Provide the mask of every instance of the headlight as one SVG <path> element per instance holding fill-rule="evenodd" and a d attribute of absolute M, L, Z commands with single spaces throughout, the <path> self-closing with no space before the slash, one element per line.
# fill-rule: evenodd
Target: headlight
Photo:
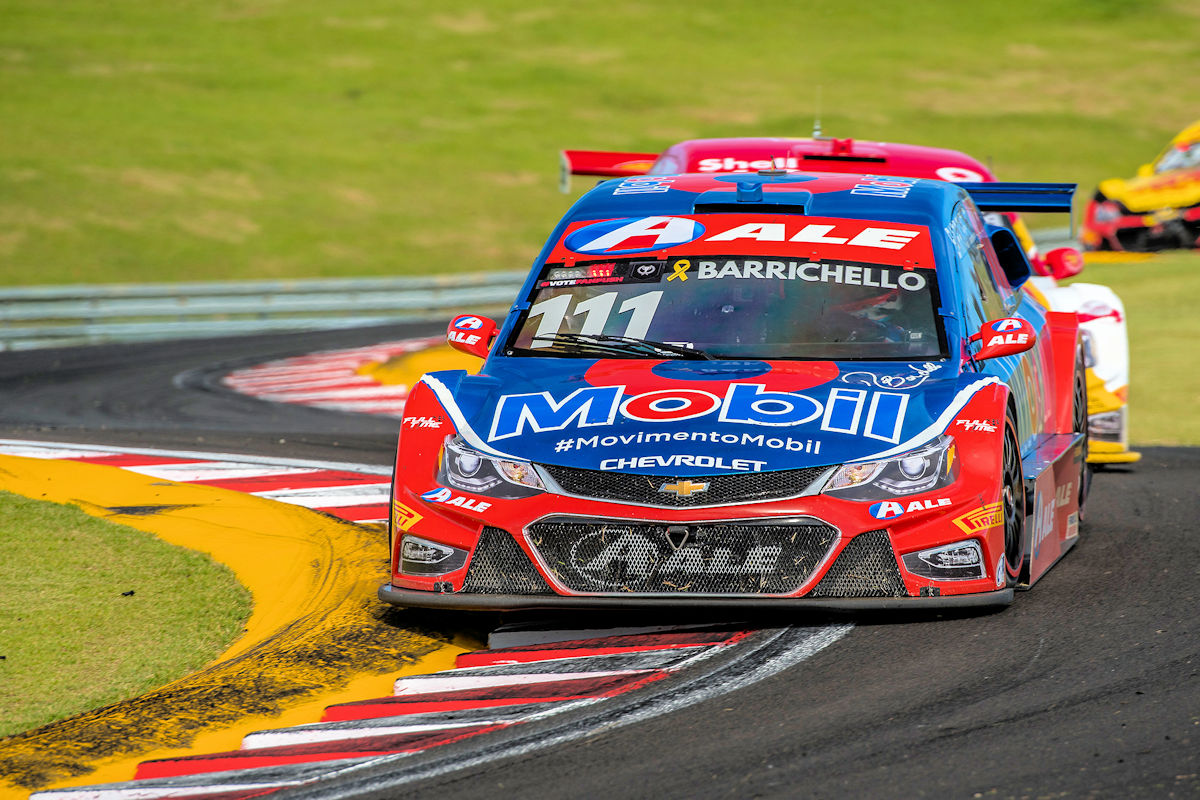
<path fill-rule="evenodd" d="M 402 539 L 400 557 L 400 572 L 417 575 L 441 575 L 460 569 L 466 564 L 468 551 L 405 534 Z"/>
<path fill-rule="evenodd" d="M 933 490 L 952 484 L 958 475 L 958 462 L 953 436 L 941 435 L 930 443 L 888 460 L 843 465 L 833 472 L 822 491 L 826 493 L 834 493 L 846 500 L 875 500 Z"/>
<path fill-rule="evenodd" d="M 513 499 L 529 497 L 544 491 L 544 487 L 531 463 L 497 459 L 483 454 L 468 446 L 457 436 L 450 436 L 445 439 L 437 482 L 468 492 L 503 499 Z"/>
<path fill-rule="evenodd" d="M 906 569 L 913 574 L 939 580 L 958 580 L 982 578 L 986 576 L 982 553 L 979 543 L 973 539 L 905 555 L 903 561 Z"/>
<path fill-rule="evenodd" d="M 1094 346 L 1092 334 L 1085 329 L 1080 328 L 1084 361 L 1085 368 L 1095 368 L 1096 360 L 1094 353 Z"/>
<path fill-rule="evenodd" d="M 1114 411 L 1088 415 L 1088 430 L 1089 436 L 1099 441 L 1108 442 L 1122 442 L 1125 429 L 1125 407 Z"/>

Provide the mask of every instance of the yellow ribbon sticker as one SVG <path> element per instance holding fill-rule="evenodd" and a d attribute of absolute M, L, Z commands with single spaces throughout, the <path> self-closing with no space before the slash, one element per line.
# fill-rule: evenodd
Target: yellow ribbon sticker
<path fill-rule="evenodd" d="M 667 278 L 668 282 L 678 278 L 682 281 L 688 280 L 687 271 L 691 265 L 690 260 L 682 259 L 675 262 L 672 266 L 674 273 Z"/>

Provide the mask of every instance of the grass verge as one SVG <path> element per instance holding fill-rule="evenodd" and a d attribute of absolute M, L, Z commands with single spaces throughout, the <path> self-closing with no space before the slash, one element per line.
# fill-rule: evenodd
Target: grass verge
<path fill-rule="evenodd" d="M 36 501 L 0 491 L 0 649 L 0 736 L 5 736 L 133 696 L 194 671 L 222 652 L 241 631 L 250 611 L 251 599 L 229 569 L 200 554 L 164 543 L 152 535 L 89 516 L 75 507 Z"/>
<path fill-rule="evenodd" d="M 1006 180 L 1078 180 L 1085 198 L 1100 179 L 1131 174 L 1195 116 L 1200 87 L 1200 13 L 1194 0 L 1049 0 L 1040 3 L 872 0 L 772 0 L 743 4 L 680 0 L 535 4 L 517 0 L 440 4 L 407 0 L 156 0 L 5 0 L 0 18 L 0 285 L 469 272 L 527 267 L 569 201 L 556 192 L 557 151 L 565 147 L 657 151 L 680 139 L 710 136 L 808 136 L 818 110 L 827 134 L 957 148 L 986 161 Z"/>

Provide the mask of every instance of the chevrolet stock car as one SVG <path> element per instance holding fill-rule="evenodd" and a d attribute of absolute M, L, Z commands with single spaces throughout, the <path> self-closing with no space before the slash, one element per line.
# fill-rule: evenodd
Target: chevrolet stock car
<path fill-rule="evenodd" d="M 1081 241 L 1086 248 L 1096 250 L 1152 251 L 1174 248 L 1200 248 L 1200 120 L 1180 132 L 1153 163 L 1140 166 L 1136 177 L 1127 180 L 1114 178 L 1102 181 L 1086 209 Z"/>
<path fill-rule="evenodd" d="M 580 198 L 554 230 L 505 320 L 460 314 L 448 326 L 450 346 L 485 359 L 477 375 L 448 370 L 426 374 L 410 393 L 401 426 L 392 485 L 390 581 L 378 591 L 383 600 L 401 605 L 477 609 L 694 605 L 840 608 L 1003 605 L 1038 579 L 1077 542 L 1089 478 L 1083 348 L 1075 314 L 1048 311 L 1024 290 L 1031 267 L 1011 228 L 988 224 L 980 211 L 1068 210 L 1073 184 L 948 183 L 921 179 L 767 170 L 743 175 L 680 174 L 607 181 Z"/>
<path fill-rule="evenodd" d="M 996 178 L 984 164 L 962 152 L 934 147 L 850 139 L 812 138 L 739 137 L 689 140 L 677 143 L 659 154 L 572 150 L 562 152 L 562 172 L 564 189 L 571 175 L 627 176 L 695 172 L 708 174 L 745 172 L 776 167 L 827 172 L 859 172 L 960 182 L 994 182 Z M 1077 312 L 1084 335 L 1090 442 L 1089 461 L 1094 464 L 1130 464 L 1142 457 L 1129 447 L 1129 350 L 1124 307 L 1119 297 L 1107 286 L 1078 282 L 1060 286 L 1061 280 L 1079 273 L 1084 261 L 1073 248 L 1058 248 L 1041 254 L 1018 214 L 991 214 L 988 221 L 1011 226 L 1030 259 L 1034 274 L 1025 289 L 1051 311 Z M 1200 123 L 1177 137 L 1176 142 L 1200 140 Z M 1195 171 L 1193 201 L 1200 204 L 1200 171 Z M 1200 142 L 1190 151 L 1200 160 Z"/>

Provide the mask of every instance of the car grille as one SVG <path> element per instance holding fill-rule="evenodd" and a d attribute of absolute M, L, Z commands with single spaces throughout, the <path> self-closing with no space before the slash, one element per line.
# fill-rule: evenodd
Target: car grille
<path fill-rule="evenodd" d="M 908 597 L 887 532 L 883 530 L 864 532 L 853 538 L 843 549 L 836 560 L 816 587 L 806 597 Z"/>
<path fill-rule="evenodd" d="M 557 518 L 542 521 L 529 526 L 528 539 L 555 578 L 573 591 L 592 593 L 786 594 L 797 592 L 835 545 L 839 533 L 832 527 L 812 518 L 681 525 L 650 524 L 626 521 L 598 521 Z"/>
<path fill-rule="evenodd" d="M 552 465 L 541 465 L 566 493 L 588 498 L 667 508 L 700 507 L 753 502 L 793 497 L 802 493 L 827 471 L 827 466 L 784 471 L 741 473 L 685 478 L 624 473 L 583 469 Z M 661 487 L 671 484 L 708 484 L 704 491 L 673 493 L 661 491 Z"/>
<path fill-rule="evenodd" d="M 488 527 L 483 530 L 475 550 L 461 591 L 465 593 L 494 594 L 545 595 L 554 593 L 510 534 L 504 530 Z"/>

